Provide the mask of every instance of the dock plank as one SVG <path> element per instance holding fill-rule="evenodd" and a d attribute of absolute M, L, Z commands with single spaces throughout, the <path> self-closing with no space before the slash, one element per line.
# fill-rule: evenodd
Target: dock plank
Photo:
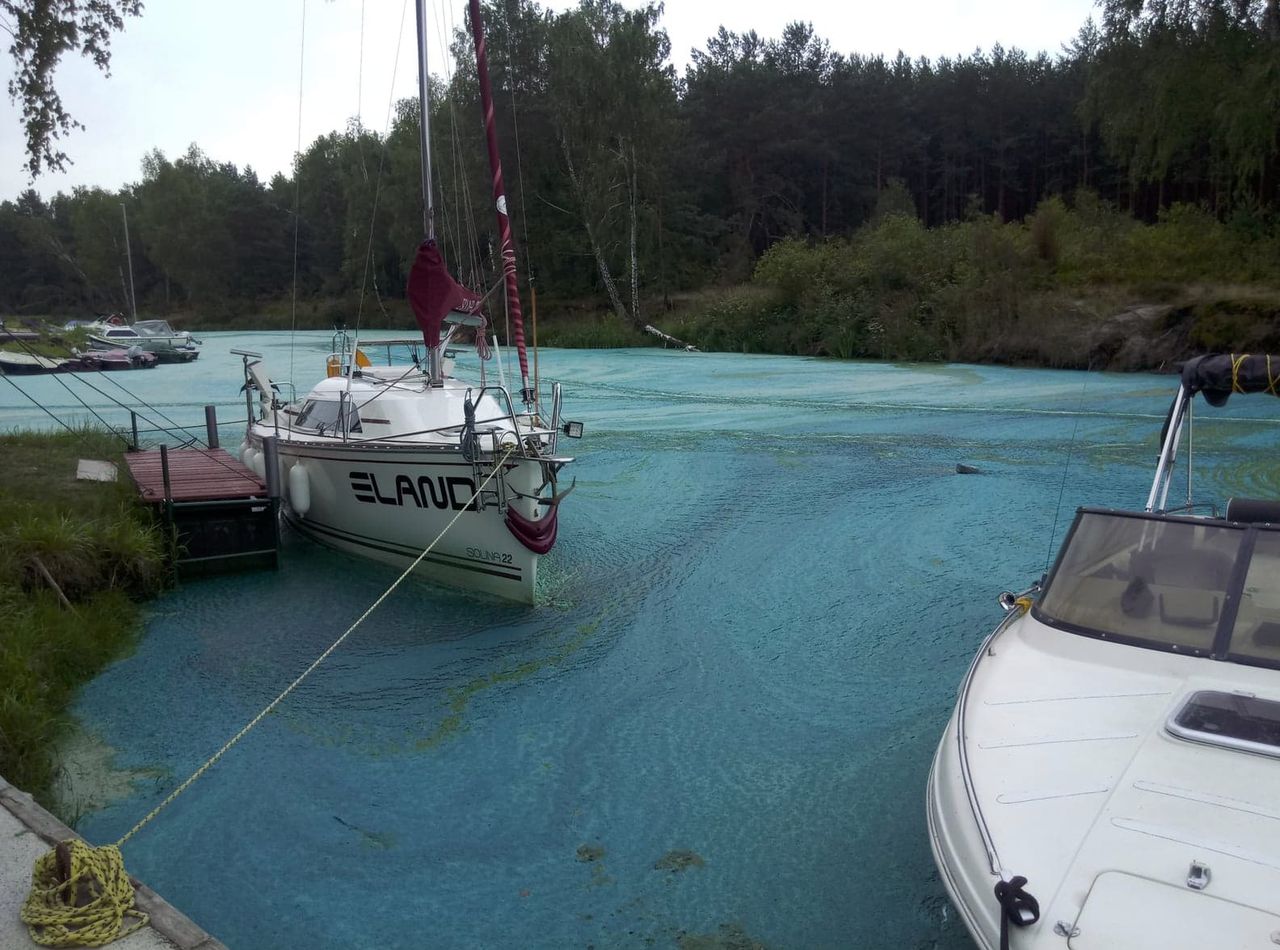
<path fill-rule="evenodd" d="M 168 451 L 171 500 L 179 502 L 241 499 L 267 496 L 267 489 L 264 481 L 224 449 L 176 449 Z M 126 453 L 125 459 L 143 502 L 158 504 L 164 501 L 164 481 L 159 450 Z"/>

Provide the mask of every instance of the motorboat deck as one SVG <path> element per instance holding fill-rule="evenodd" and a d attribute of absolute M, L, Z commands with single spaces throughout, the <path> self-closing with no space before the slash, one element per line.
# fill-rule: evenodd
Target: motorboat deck
<path fill-rule="evenodd" d="M 1176 512 L 1165 508 L 1179 436 L 1197 391 L 1220 405 L 1223 364 L 1199 362 L 1185 372 L 1162 441 L 1161 459 L 1146 512 L 1081 508 L 1050 575 L 1022 596 L 1001 595 L 1007 617 L 985 641 L 969 669 L 931 770 L 927 801 L 931 845 L 945 885 L 974 939 L 983 947 L 1069 947 L 1075 950 L 1217 947 L 1264 948 L 1280 945 L 1280 505 L 1266 501 L 1235 501 L 1221 515 L 1197 516 Z M 1238 362 L 1227 392 L 1264 391 L 1241 383 Z"/>

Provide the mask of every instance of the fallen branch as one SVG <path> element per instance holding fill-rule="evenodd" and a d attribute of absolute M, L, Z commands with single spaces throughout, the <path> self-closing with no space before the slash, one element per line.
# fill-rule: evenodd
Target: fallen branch
<path fill-rule="evenodd" d="M 43 578 L 56 594 L 64 607 L 78 616 L 77 612 L 49 571 L 38 557 L 33 556 L 32 561 Z"/>
<path fill-rule="evenodd" d="M 680 347 L 689 352 L 700 352 L 696 346 L 689 344 L 661 331 L 652 325 L 645 325 L 643 330 L 662 339 L 665 345 L 667 343 Z"/>

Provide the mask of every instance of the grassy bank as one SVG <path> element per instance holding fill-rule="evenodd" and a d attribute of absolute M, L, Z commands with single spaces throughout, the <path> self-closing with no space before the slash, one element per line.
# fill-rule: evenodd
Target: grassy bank
<path fill-rule="evenodd" d="M 1154 224 L 1144 224 L 1083 194 L 1071 209 L 1056 199 L 1044 203 L 1027 221 L 1006 223 L 987 217 L 927 230 L 911 215 L 888 213 L 850 238 L 816 243 L 789 239 L 776 244 L 761 258 L 750 286 L 694 296 L 658 325 L 704 349 L 904 360 L 998 362 L 1057 367 L 1148 369 L 1207 350 L 1280 350 L 1280 234 L 1273 223 L 1242 217 L 1225 224 L 1201 208 L 1176 206 Z"/>
<path fill-rule="evenodd" d="M 79 687 L 132 647 L 139 622 L 138 599 L 158 592 L 165 578 L 162 536 L 134 500 L 127 481 L 106 483 L 75 480 L 78 458 L 111 459 L 123 470 L 121 441 L 98 431 L 85 430 L 74 433 L 16 433 L 0 436 L 0 451 L 5 461 L 0 487 L 0 667 L 0 775 L 32 793 L 46 806 L 55 808 L 59 771 L 55 750 L 69 729 L 68 709 Z M 70 603 L 65 605 L 50 582 L 50 577 Z"/>

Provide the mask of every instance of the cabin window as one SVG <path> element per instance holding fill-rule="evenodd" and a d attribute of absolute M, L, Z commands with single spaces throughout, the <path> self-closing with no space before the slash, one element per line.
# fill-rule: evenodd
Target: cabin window
<path fill-rule="evenodd" d="M 338 427 L 340 404 L 338 400 L 311 399 L 306 401 L 295 423 L 296 427 L 315 429 L 318 434 L 334 436 L 341 434 Z M 361 433 L 362 428 L 358 410 L 352 403 L 346 402 L 347 411 L 346 419 L 347 433 Z"/>
<path fill-rule="evenodd" d="M 1250 695 L 1215 691 L 1199 691 L 1192 694 L 1169 719 L 1166 725 L 1168 731 L 1181 738 L 1280 757 L 1280 703 Z"/>
<path fill-rule="evenodd" d="M 133 337 L 137 335 L 132 330 L 122 329 L 117 330 L 109 330 L 106 335 L 109 337 Z"/>
<path fill-rule="evenodd" d="M 1094 636 L 1195 655 L 1211 655 L 1246 529 L 1203 520 L 1131 517 L 1115 513 L 1083 511 L 1080 515 L 1036 610 L 1038 619 Z M 1267 589 L 1278 591 L 1273 582 Z"/>

